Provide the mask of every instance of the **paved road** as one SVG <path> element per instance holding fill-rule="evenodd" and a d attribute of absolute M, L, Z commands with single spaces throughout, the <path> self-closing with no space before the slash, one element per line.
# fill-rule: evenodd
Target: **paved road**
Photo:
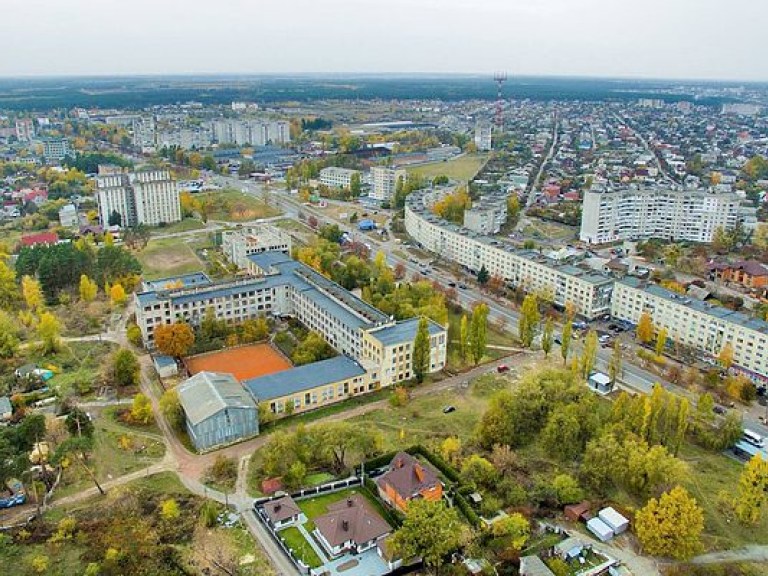
<path fill-rule="evenodd" d="M 768 563 L 768 546 L 764 545 L 751 545 L 741 549 L 715 552 L 697 556 L 690 561 L 695 564 L 717 564 L 731 562 L 753 562 Z"/>

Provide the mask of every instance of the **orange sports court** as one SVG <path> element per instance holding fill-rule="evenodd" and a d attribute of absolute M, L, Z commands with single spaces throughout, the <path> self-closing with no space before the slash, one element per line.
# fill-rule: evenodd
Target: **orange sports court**
<path fill-rule="evenodd" d="M 185 359 L 185 363 L 190 376 L 202 371 L 230 373 L 239 381 L 245 380 L 282 371 L 292 367 L 291 363 L 277 351 L 268 344 L 261 344 L 247 345 L 220 351 L 207 353 Z"/>

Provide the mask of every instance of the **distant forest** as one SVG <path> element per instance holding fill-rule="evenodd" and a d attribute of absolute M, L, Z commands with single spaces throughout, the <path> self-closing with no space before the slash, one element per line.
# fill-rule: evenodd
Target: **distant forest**
<path fill-rule="evenodd" d="M 138 108 L 195 101 L 207 104 L 225 104 L 234 101 L 253 101 L 268 103 L 325 99 L 431 99 L 449 101 L 468 99 L 496 99 L 496 86 L 491 77 L 477 76 L 348 76 L 300 76 L 288 78 L 274 76 L 252 77 L 212 76 L 206 77 L 112 77 L 0 79 L 0 110 L 48 110 L 57 108 L 92 107 Z M 539 77 L 512 77 L 504 84 L 503 95 L 508 99 L 601 101 L 652 98 L 676 101 L 693 99 L 691 95 L 661 93 L 680 86 L 714 86 L 708 83 L 666 81 Z M 716 105 L 729 99 L 723 98 L 698 99 L 697 103 Z"/>

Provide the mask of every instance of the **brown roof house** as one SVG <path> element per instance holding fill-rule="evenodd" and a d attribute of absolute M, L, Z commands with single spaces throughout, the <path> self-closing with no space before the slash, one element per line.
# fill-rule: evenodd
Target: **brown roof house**
<path fill-rule="evenodd" d="M 377 514 L 363 496 L 356 494 L 328 506 L 328 512 L 314 519 L 316 527 L 314 533 L 327 552 L 334 558 L 348 551 L 359 553 L 375 547 L 378 542 L 390 534 L 392 530 L 391 526 Z"/>
<path fill-rule="evenodd" d="M 276 529 L 282 528 L 300 522 L 302 513 L 299 507 L 291 497 L 287 495 L 269 502 L 263 505 L 263 510 L 266 517 L 270 524 Z"/>
<path fill-rule="evenodd" d="M 376 480 L 380 497 L 387 503 L 401 511 L 405 512 L 410 501 L 417 498 L 421 498 L 432 501 L 439 501 L 442 497 L 443 487 L 435 472 L 431 468 L 405 452 L 400 452 L 393 459 L 389 466 L 389 470 Z"/>

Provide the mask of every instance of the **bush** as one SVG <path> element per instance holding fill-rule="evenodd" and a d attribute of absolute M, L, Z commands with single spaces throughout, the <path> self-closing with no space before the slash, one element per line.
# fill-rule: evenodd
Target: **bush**
<path fill-rule="evenodd" d="M 463 496 L 458 493 L 454 495 L 454 502 L 456 506 L 472 526 L 479 526 L 481 521 L 480 518 Z"/>

